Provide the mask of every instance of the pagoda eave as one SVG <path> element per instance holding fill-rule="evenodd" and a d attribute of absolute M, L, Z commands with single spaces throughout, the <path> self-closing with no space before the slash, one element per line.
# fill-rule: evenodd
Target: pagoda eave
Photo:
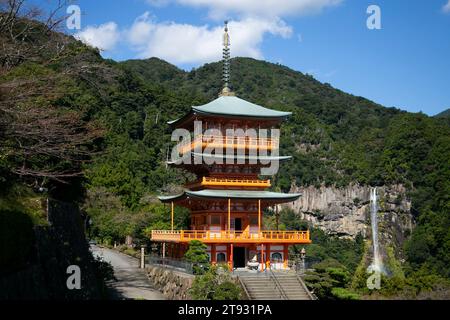
<path fill-rule="evenodd" d="M 188 123 L 192 124 L 192 120 L 197 117 L 219 117 L 228 119 L 249 120 L 255 121 L 255 120 L 279 122 L 284 120 L 292 114 L 291 112 L 278 111 L 266 108 L 247 101 L 234 96 L 222 96 L 204 105 L 198 106 L 192 106 L 190 112 L 181 118 L 166 122 L 173 127 L 183 127 Z"/>
<path fill-rule="evenodd" d="M 225 153 L 223 154 L 207 154 L 194 152 L 190 152 L 191 159 L 190 163 L 186 164 L 182 161 L 167 161 L 166 163 L 169 165 L 181 166 L 184 165 L 197 165 L 195 159 L 208 159 L 208 161 L 212 161 L 212 164 L 222 164 L 226 165 L 228 164 L 247 165 L 270 166 L 273 161 L 277 161 L 281 162 L 291 160 L 293 156 L 276 156 L 248 155 L 229 155 Z M 202 161 L 202 165 L 211 165 L 207 163 Z M 189 155 L 185 155 L 185 159 L 189 159 Z"/>
<path fill-rule="evenodd" d="M 225 200 L 227 199 L 245 201 L 260 200 L 266 203 L 282 203 L 291 202 L 296 200 L 302 195 L 297 193 L 293 194 L 289 194 L 266 191 L 242 190 L 229 190 L 206 189 L 196 191 L 186 190 L 181 194 L 170 196 L 160 196 L 158 197 L 161 202 L 166 203 L 175 202 L 192 199 L 209 200 Z"/>

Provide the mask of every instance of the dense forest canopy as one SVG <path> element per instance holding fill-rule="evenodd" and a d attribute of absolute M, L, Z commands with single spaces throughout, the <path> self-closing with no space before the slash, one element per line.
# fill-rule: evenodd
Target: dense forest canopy
<path fill-rule="evenodd" d="M 30 199 L 49 196 L 78 203 L 93 220 L 91 235 L 112 241 L 122 241 L 128 234 L 144 242 L 148 230 L 170 228 L 168 209 L 158 202 L 156 194 L 176 192 L 184 182 L 192 178 L 186 173 L 166 166 L 165 161 L 172 143 L 166 121 L 175 119 L 186 113 L 192 105 L 199 105 L 215 98 L 221 88 L 221 62 L 210 63 L 188 72 L 156 58 L 118 62 L 103 59 L 99 52 L 63 34 L 49 30 L 40 23 L 16 18 L 13 25 L 1 14 L 0 26 L 0 115 L 0 210 L 18 210 L 30 214 L 37 224 L 41 217 L 37 208 L 28 204 Z M 450 125 L 447 117 L 429 117 L 421 113 L 410 113 L 394 108 L 386 108 L 362 97 L 350 95 L 318 81 L 311 76 L 280 65 L 247 58 L 233 58 L 231 64 L 233 89 L 239 97 L 270 108 L 293 112 L 292 116 L 283 124 L 280 154 L 293 155 L 292 163 L 283 166 L 274 180 L 273 188 L 288 191 L 292 185 L 334 185 L 340 187 L 353 183 L 375 186 L 402 183 L 408 188 L 417 225 L 405 247 L 405 268 L 411 275 L 430 274 L 449 279 L 450 275 Z M 314 236 L 318 245 L 314 250 L 323 260 L 333 259 L 346 270 L 354 272 L 362 253 L 362 243 L 335 242 L 332 246 L 326 236 L 317 231 Z M 177 207 L 176 227 L 187 227 L 189 213 Z M 24 22 L 27 28 L 27 36 L 16 39 L 10 31 L 22 28 Z M 295 214 L 285 218 L 285 226 L 295 225 Z"/>

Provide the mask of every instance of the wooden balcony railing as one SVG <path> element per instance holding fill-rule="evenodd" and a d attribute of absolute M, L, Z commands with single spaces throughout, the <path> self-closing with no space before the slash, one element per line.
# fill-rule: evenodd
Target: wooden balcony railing
<path fill-rule="evenodd" d="M 205 243 L 280 243 L 303 244 L 307 244 L 311 243 L 309 231 L 263 231 L 254 233 L 235 231 L 213 231 L 191 230 L 177 230 L 173 231 L 167 230 L 151 230 L 151 240 L 155 241 L 170 242 L 188 242 L 192 240 L 199 240 Z"/>
<path fill-rule="evenodd" d="M 221 186 L 228 187 L 226 186 L 233 187 L 260 187 L 267 188 L 271 186 L 270 180 L 260 180 L 256 179 L 252 180 L 246 179 L 239 179 L 221 178 L 203 177 L 200 183 L 201 186 Z"/>
<path fill-rule="evenodd" d="M 278 148 L 279 143 L 279 139 L 267 138 L 254 138 L 250 137 L 228 136 L 201 135 L 196 137 L 193 142 L 182 145 L 179 151 L 183 154 L 195 150 L 196 147 L 200 146 L 203 148 L 207 147 L 212 148 L 219 148 L 242 149 L 272 150 Z"/>

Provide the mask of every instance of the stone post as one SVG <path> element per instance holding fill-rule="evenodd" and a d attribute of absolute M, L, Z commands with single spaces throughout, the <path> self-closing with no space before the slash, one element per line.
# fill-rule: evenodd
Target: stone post
<path fill-rule="evenodd" d="M 301 250 L 301 273 L 304 274 L 305 272 L 305 265 L 306 251 L 304 247 Z"/>
<path fill-rule="evenodd" d="M 141 246 L 141 253 L 140 268 L 143 269 L 145 268 L 145 247 L 143 246 Z"/>

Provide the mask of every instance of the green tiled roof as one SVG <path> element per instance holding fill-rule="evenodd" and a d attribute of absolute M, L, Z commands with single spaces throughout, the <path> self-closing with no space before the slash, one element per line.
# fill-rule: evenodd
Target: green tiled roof
<path fill-rule="evenodd" d="M 200 106 L 193 106 L 192 109 L 198 113 L 223 115 L 236 116 L 255 117 L 260 118 L 273 118 L 286 117 L 292 114 L 289 112 L 283 112 L 270 109 L 260 106 L 239 98 L 235 96 L 222 96 L 204 105 Z"/>
<path fill-rule="evenodd" d="M 163 196 L 157 197 L 163 202 L 167 202 L 185 199 L 185 198 L 216 199 L 251 199 L 272 200 L 278 202 L 278 203 L 295 201 L 297 199 L 302 195 L 295 193 L 290 194 L 265 191 L 241 190 L 226 190 L 206 189 L 198 191 L 185 190 L 182 194 L 171 196 Z"/>
<path fill-rule="evenodd" d="M 291 112 L 285 112 L 269 109 L 234 96 L 222 96 L 204 105 L 198 106 L 192 106 L 191 113 L 205 115 L 216 115 L 228 117 L 236 117 L 265 119 L 280 119 L 285 118 L 291 115 Z M 187 116 L 167 122 L 170 126 L 187 118 Z"/>

